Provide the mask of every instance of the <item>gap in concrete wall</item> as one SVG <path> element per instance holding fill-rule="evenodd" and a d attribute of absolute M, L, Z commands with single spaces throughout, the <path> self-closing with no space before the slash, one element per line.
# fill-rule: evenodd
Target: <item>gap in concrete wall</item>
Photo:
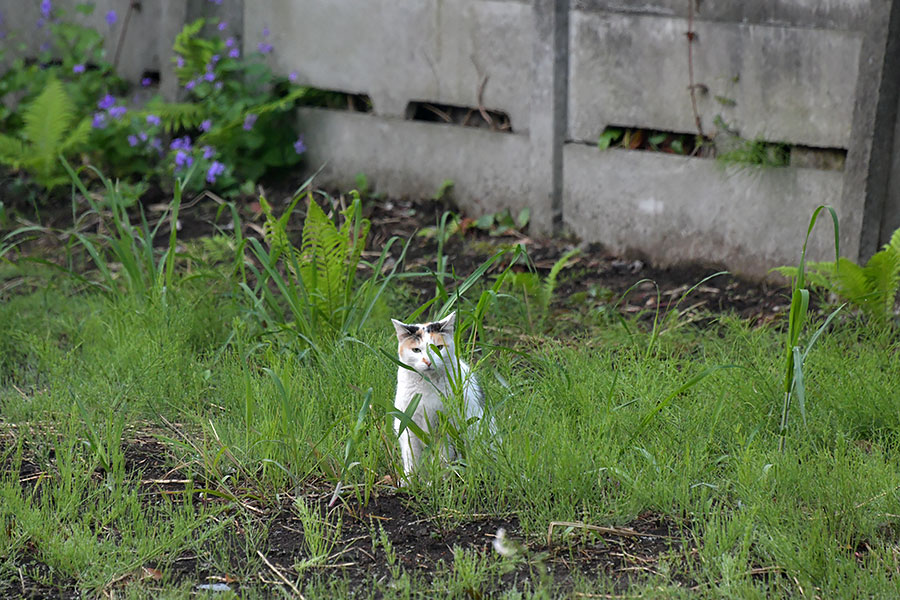
<path fill-rule="evenodd" d="M 716 158 L 728 163 L 776 167 L 788 166 L 821 170 L 842 171 L 846 160 L 847 149 L 837 148 L 822 148 L 759 140 L 744 139 L 725 130 L 713 138 L 702 138 L 696 133 L 676 132 L 611 125 L 598 138 L 597 145 L 599 149 L 615 148 L 663 153 L 702 158 Z M 590 141 L 584 144 L 593 145 Z"/>
<path fill-rule="evenodd" d="M 483 107 L 467 107 L 425 102 L 412 101 L 407 106 L 405 115 L 408 120 L 451 124 L 467 127 L 484 128 L 506 133 L 513 133 L 510 116 L 505 112 L 487 109 Z"/>
<path fill-rule="evenodd" d="M 371 98 L 366 94 L 355 94 L 332 90 L 316 88 L 308 88 L 307 92 L 298 103 L 301 106 L 324 108 L 353 112 L 369 113 L 373 112 L 373 104 Z"/>
<path fill-rule="evenodd" d="M 596 143 L 599 149 L 616 148 L 656 152 L 687 156 L 708 156 L 711 151 L 711 140 L 701 137 L 696 133 L 677 132 L 611 125 L 606 127 Z"/>
<path fill-rule="evenodd" d="M 826 170 L 843 171 L 846 162 L 847 150 L 842 148 L 821 148 L 797 145 L 790 147 L 790 166 L 800 168 L 808 168 L 822 170 Z"/>
<path fill-rule="evenodd" d="M 146 85 L 158 85 L 160 81 L 160 72 L 155 70 L 146 70 L 142 72 L 141 77 L 142 86 L 146 87 L 144 82 L 149 80 L 149 83 Z"/>

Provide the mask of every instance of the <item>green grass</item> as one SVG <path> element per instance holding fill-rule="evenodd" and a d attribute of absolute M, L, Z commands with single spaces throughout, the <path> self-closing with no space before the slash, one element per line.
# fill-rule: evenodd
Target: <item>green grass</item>
<path fill-rule="evenodd" d="M 458 547 L 428 575 L 412 569 L 401 558 L 405 550 L 371 525 L 371 553 L 384 568 L 363 590 L 327 565 L 340 561 L 335 537 L 354 522 L 353 508 L 388 490 L 379 481 L 398 472 L 398 450 L 384 405 L 393 398 L 395 341 L 389 321 L 367 321 L 354 339 L 302 356 L 290 333 L 254 335 L 244 324 L 244 295 L 235 292 L 233 263 L 202 278 L 184 276 L 177 267 L 164 297 L 86 289 L 67 277 L 34 270 L 34 290 L 5 298 L 0 310 L 0 596 L 18 593 L 21 577 L 55 588 L 139 597 L 187 597 L 207 576 L 240 579 L 242 598 L 290 592 L 262 558 L 270 553 L 273 510 L 293 514 L 298 553 L 275 561 L 307 598 L 373 594 L 386 597 L 559 597 L 572 592 L 622 594 L 622 581 L 596 570 L 560 588 L 542 548 L 550 521 L 621 527 L 650 512 L 670 522 L 683 542 L 655 559 L 652 569 L 632 574 L 628 595 L 660 598 L 895 597 L 900 586 L 897 562 L 900 551 L 900 433 L 898 340 L 895 333 L 842 314 L 809 352 L 803 367 L 806 421 L 792 419 L 789 448 L 779 453 L 784 367 L 784 332 L 726 316 L 703 328 L 670 326 L 652 331 L 586 316 L 578 338 L 555 338 L 552 331 L 518 348 L 500 332 L 520 327 L 511 311 L 492 311 L 478 284 L 458 304 L 465 318 L 484 310 L 480 343 L 499 347 L 478 368 L 503 438 L 495 447 L 476 439 L 467 450 L 466 465 L 434 466 L 402 493 L 417 513 L 447 532 L 482 515 L 515 515 L 522 552 L 510 558 L 483 549 Z M 152 472 L 128 455 L 135 441 L 152 436 L 167 449 Z M 554 552 L 577 554 L 590 532 L 554 529 Z M 311 498 L 328 499 L 340 480 L 341 500 L 328 512 Z M 161 490 L 145 481 L 164 478 L 181 481 Z M 394 314 L 403 316 L 416 307 L 400 306 Z"/>

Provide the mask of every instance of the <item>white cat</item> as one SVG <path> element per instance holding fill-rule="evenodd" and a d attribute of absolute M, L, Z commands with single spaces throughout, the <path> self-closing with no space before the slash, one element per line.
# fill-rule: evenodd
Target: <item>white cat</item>
<path fill-rule="evenodd" d="M 399 361 L 415 370 L 398 367 L 394 407 L 405 412 L 417 394 L 422 396 L 411 420 L 424 431 L 430 433 L 438 424 L 438 411 L 452 417 L 445 401 L 461 390 L 463 415 L 467 422 L 474 417 L 479 420 L 473 427 L 479 427 L 483 418 L 483 392 L 470 368 L 455 352 L 453 334 L 456 315 L 455 311 L 442 320 L 423 324 L 408 324 L 392 319 L 397 335 Z M 399 437 L 404 474 L 409 476 L 420 461 L 425 445 L 413 432 L 406 428 L 400 433 L 400 421 L 395 419 L 394 428 Z M 448 461 L 456 458 L 456 451 L 450 444 L 442 444 L 442 457 Z M 496 427 L 492 418 L 488 418 L 486 423 L 492 438 L 496 433 Z M 455 420 L 450 420 L 458 427 Z"/>

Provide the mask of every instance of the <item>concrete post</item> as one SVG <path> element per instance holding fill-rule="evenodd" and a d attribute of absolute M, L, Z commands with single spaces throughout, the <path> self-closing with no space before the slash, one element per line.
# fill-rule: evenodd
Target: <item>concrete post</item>
<path fill-rule="evenodd" d="M 865 261 L 876 251 L 899 223 L 900 170 L 891 153 L 896 152 L 895 134 L 900 96 L 900 4 L 897 0 L 873 0 L 868 24 L 862 39 L 851 139 L 849 145 L 842 193 L 844 206 L 863 206 L 862 215 L 842 215 L 842 227 L 848 226 L 852 228 L 841 239 L 859 239 L 859 248 L 847 248 L 844 254 L 857 261 Z"/>
<path fill-rule="evenodd" d="M 531 167 L 534 203 L 531 220 L 532 229 L 540 233 L 548 233 L 560 227 L 562 220 L 563 166 L 563 147 L 567 126 L 568 82 L 569 16 L 569 0 L 533 0 L 533 13 L 535 38 L 534 49 L 533 86 L 530 129 L 531 147 Z"/>

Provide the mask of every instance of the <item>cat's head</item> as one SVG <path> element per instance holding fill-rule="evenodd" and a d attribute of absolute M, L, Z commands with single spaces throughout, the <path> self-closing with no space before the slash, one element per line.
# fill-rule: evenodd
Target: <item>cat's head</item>
<path fill-rule="evenodd" d="M 408 324 L 392 319 L 398 338 L 398 355 L 401 362 L 421 373 L 444 370 L 445 366 L 454 354 L 453 345 L 453 335 L 456 315 L 454 311 L 442 320 L 433 322 L 418 324 Z"/>

